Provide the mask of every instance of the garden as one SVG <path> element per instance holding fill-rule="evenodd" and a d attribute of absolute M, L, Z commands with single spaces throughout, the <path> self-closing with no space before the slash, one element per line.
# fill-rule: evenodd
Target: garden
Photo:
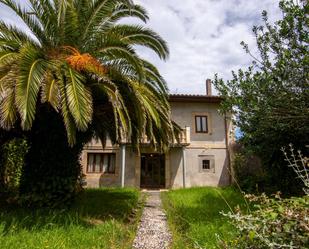
<path fill-rule="evenodd" d="M 171 142 L 180 132 L 180 127 L 172 121 L 168 96 L 169 92 L 167 84 L 156 67 L 138 54 L 136 47 L 141 46 L 149 49 L 161 59 L 166 60 L 170 54 L 167 43 L 161 36 L 146 26 L 149 16 L 144 8 L 130 0 L 74 0 L 30 0 L 27 7 L 21 2 L 10 0 L 0 0 L 1 6 L 5 6 L 22 20 L 27 30 L 0 20 L 0 248 L 131 248 L 145 200 L 137 189 L 85 189 L 80 160 L 80 155 L 85 145 L 94 138 L 104 145 L 109 138 L 113 144 L 118 144 L 125 139 L 129 139 L 135 151 L 139 151 L 141 137 L 146 135 L 151 145 L 159 151 L 167 151 Z M 230 113 L 239 134 L 231 149 L 232 186 L 221 188 L 208 187 L 174 190 L 162 193 L 161 197 L 173 237 L 172 248 L 274 249 L 281 248 L 309 249 L 309 43 L 308 1 L 280 0 L 279 5 L 283 17 L 274 23 L 270 22 L 266 10 L 262 14 L 263 24 L 252 28 L 256 44 L 255 49 L 242 41 L 243 50 L 252 60 L 251 66 L 232 72 L 231 80 L 226 80 L 215 74 L 213 83 L 223 100 L 219 111 L 223 114 Z M 125 24 L 121 21 L 129 17 L 137 18 L 146 25 Z"/>
<path fill-rule="evenodd" d="M 134 238 L 143 203 L 140 194 L 137 190 L 129 189 L 87 189 L 69 206 L 58 207 L 57 209 L 43 208 L 27 208 L 1 202 L 0 211 L 0 240 L 1 248 L 19 249 L 24 248 L 34 249 L 43 248 L 63 249 L 76 248 L 83 249 L 90 248 L 123 249 L 130 249 Z"/>

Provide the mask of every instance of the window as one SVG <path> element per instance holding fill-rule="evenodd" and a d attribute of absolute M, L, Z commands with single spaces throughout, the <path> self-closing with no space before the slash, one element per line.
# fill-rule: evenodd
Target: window
<path fill-rule="evenodd" d="M 207 116 L 195 116 L 195 127 L 196 133 L 207 133 L 208 131 Z"/>
<path fill-rule="evenodd" d="M 209 170 L 210 168 L 210 160 L 202 160 L 202 169 L 205 170 Z"/>
<path fill-rule="evenodd" d="M 87 172 L 90 173 L 105 173 L 114 174 L 115 172 L 115 154 L 113 153 L 88 153 L 87 168 Z"/>
<path fill-rule="evenodd" d="M 199 166 L 199 172 L 202 173 L 215 173 L 215 157 L 212 155 L 200 155 L 198 156 Z"/>

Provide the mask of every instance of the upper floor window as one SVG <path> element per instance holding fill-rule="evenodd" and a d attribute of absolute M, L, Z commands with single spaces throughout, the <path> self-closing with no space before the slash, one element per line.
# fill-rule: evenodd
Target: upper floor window
<path fill-rule="evenodd" d="M 115 172 L 115 154 L 113 153 L 88 153 L 87 168 L 87 172 L 90 173 L 105 173 L 114 174 Z"/>
<path fill-rule="evenodd" d="M 195 129 L 196 133 L 208 133 L 208 127 L 207 120 L 208 122 L 207 116 L 195 116 Z"/>

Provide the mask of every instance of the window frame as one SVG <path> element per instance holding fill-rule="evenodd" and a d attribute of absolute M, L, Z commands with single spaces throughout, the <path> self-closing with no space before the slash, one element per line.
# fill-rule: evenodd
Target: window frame
<path fill-rule="evenodd" d="M 205 134 L 209 133 L 209 132 L 208 115 L 202 115 L 196 114 L 195 116 L 194 114 L 195 129 L 195 133 L 200 133 Z M 206 120 L 206 126 L 204 131 L 203 129 L 203 118 L 207 119 Z M 199 132 L 198 127 L 198 119 L 200 123 L 200 127 L 201 129 Z"/>
<path fill-rule="evenodd" d="M 198 157 L 198 161 L 199 173 L 213 173 L 211 174 L 215 173 L 215 166 L 216 168 L 215 161 L 215 156 L 213 155 L 199 155 Z M 205 160 L 209 161 L 209 169 L 204 169 L 203 166 L 203 161 Z"/>
<path fill-rule="evenodd" d="M 106 174 L 115 175 L 116 173 L 116 153 L 103 152 L 88 152 L 87 155 L 86 174 Z M 96 156 L 99 155 L 100 155 L 100 161 L 99 166 L 100 170 L 98 173 L 95 169 L 95 163 L 91 166 L 92 170 L 90 172 L 89 169 L 89 159 L 90 155 L 94 155 L 93 163 L 94 162 L 96 161 Z M 106 154 L 107 156 L 107 170 L 108 171 L 104 172 L 104 159 Z M 111 157 L 114 156 L 114 167 L 113 171 L 110 171 L 111 167 L 111 161 L 112 161 Z"/>
<path fill-rule="evenodd" d="M 202 170 L 210 170 L 211 168 L 211 163 L 210 159 L 203 159 L 201 160 L 202 162 Z M 209 166 L 207 167 L 208 168 L 204 167 L 204 164 L 205 161 L 207 161 L 207 164 L 206 164 L 205 163 L 205 167 L 206 165 Z"/>

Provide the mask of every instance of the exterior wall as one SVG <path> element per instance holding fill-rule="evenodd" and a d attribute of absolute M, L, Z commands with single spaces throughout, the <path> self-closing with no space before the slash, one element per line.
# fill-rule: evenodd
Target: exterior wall
<path fill-rule="evenodd" d="M 225 136 L 224 117 L 218 114 L 218 104 L 204 103 L 182 103 L 176 102 L 171 104 L 172 114 L 172 119 L 178 124 L 182 127 L 191 127 L 191 141 L 190 146 L 205 146 L 205 144 L 212 147 L 217 146 L 225 147 Z M 194 115 L 206 115 L 208 118 L 208 133 L 204 134 L 195 132 L 195 122 Z"/>
<path fill-rule="evenodd" d="M 228 163 L 225 149 L 215 149 L 193 148 L 188 148 L 185 150 L 186 162 L 186 178 L 185 185 L 186 187 L 203 186 L 226 186 L 230 184 L 230 180 L 228 167 Z M 171 188 L 181 188 L 184 186 L 183 179 L 182 153 L 182 149 L 176 148 L 178 149 L 171 149 L 169 153 L 170 153 L 171 168 Z M 199 160 L 199 156 L 214 156 L 214 170 L 209 172 L 201 170 L 201 168 Z"/>
<path fill-rule="evenodd" d="M 231 122 L 226 122 L 225 117 L 218 114 L 218 104 L 212 103 L 201 103 L 199 102 L 193 103 L 171 102 L 172 115 L 172 119 L 183 128 L 190 127 L 190 144 L 184 147 L 180 146 L 170 148 L 169 152 L 165 153 L 165 176 L 166 188 L 180 188 L 184 186 L 183 175 L 183 147 L 185 150 L 186 174 L 185 179 L 186 187 L 197 186 L 224 186 L 230 184 L 229 163 L 229 154 L 226 145 L 230 142 L 226 143 L 226 128 L 231 131 Z M 108 142 L 104 152 L 109 152 L 116 153 L 116 163 L 115 174 L 101 174 L 87 173 L 87 153 L 92 152 L 103 152 L 102 145 L 93 141 L 92 143 L 86 146 L 82 154 L 82 159 L 83 171 L 86 177 L 88 187 L 117 186 L 121 186 L 121 151 L 119 146 L 113 146 Z M 140 156 L 127 145 L 126 147 L 125 174 L 125 186 L 140 188 L 141 160 Z M 207 115 L 208 119 L 208 133 L 195 133 L 195 115 Z M 209 171 L 201 170 L 200 156 L 207 156 L 213 159 L 214 169 Z M 141 149 L 141 153 L 155 153 L 150 147 L 146 146 Z"/>
<path fill-rule="evenodd" d="M 120 186 L 120 167 L 121 155 L 120 151 L 118 147 L 112 147 L 111 145 L 107 145 L 107 146 L 104 150 L 105 153 L 115 153 L 116 155 L 115 166 L 115 174 L 90 173 L 87 173 L 87 161 L 88 153 L 96 153 L 103 152 L 101 144 L 94 141 L 93 141 L 91 145 L 87 146 L 83 151 L 81 157 L 81 162 L 83 170 L 83 174 L 86 175 L 87 187 L 95 188 L 98 187 L 113 187 Z"/>
<path fill-rule="evenodd" d="M 173 120 L 182 127 L 191 127 L 190 131 L 191 143 L 185 148 L 186 166 L 186 187 L 201 186 L 225 186 L 230 183 L 229 168 L 229 157 L 226 146 L 226 140 L 225 117 L 218 114 L 218 104 L 202 103 L 177 103 L 171 103 L 172 115 Z M 178 149 L 171 149 L 170 153 L 171 167 L 171 174 L 172 188 L 178 188 L 183 187 L 182 150 Z M 206 115 L 208 118 L 208 133 L 196 133 L 195 128 L 195 115 Z M 212 156 L 214 159 L 214 170 L 209 172 L 201 170 L 199 160 L 199 156 Z M 227 129 L 231 131 L 231 122 L 227 121 Z"/>

